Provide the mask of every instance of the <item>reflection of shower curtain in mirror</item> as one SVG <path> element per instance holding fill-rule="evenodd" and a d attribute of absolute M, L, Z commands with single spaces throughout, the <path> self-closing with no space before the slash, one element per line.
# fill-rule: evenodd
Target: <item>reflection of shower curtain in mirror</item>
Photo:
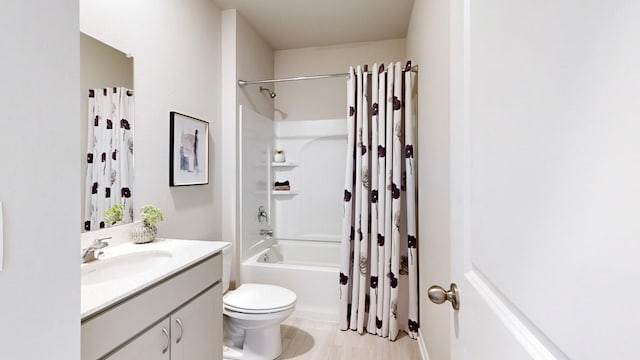
<path fill-rule="evenodd" d="M 114 204 L 122 204 L 124 208 L 122 223 L 133 222 L 133 115 L 134 105 L 132 91 L 122 87 L 90 89 L 88 101 L 88 123 L 87 172 L 85 184 L 85 202 L 84 229 L 88 231 L 111 226 L 103 221 L 103 213 Z"/>

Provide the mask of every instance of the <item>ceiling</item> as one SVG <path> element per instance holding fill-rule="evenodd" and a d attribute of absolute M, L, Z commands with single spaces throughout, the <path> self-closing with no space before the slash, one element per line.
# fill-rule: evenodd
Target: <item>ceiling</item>
<path fill-rule="evenodd" d="M 318 46 L 336 45 L 345 43 L 405 38 L 414 0 L 212 0 L 223 10 L 236 8 L 243 16 L 263 37 L 275 50 Z"/>

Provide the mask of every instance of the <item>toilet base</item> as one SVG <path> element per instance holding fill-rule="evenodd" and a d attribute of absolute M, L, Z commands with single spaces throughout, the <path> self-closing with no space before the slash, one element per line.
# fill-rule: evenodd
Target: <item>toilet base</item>
<path fill-rule="evenodd" d="M 271 360 L 279 358 L 282 352 L 280 325 L 278 324 L 266 328 L 246 330 L 244 343 L 242 349 L 229 346 L 223 346 L 223 356 L 224 360 Z"/>
<path fill-rule="evenodd" d="M 255 329 L 247 329 L 245 333 L 245 340 L 243 346 L 243 360 L 272 360 L 277 358 L 281 355 L 282 351 L 280 324 L 276 324 L 265 328 Z"/>
<path fill-rule="evenodd" d="M 223 346 L 223 360 L 239 360 L 243 359 L 242 354 L 242 349 L 234 348 L 236 347 L 226 346 L 227 345 Z"/>

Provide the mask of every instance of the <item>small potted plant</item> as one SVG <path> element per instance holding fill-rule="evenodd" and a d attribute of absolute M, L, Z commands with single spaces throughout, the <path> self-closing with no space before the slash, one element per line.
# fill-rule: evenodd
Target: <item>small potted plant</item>
<path fill-rule="evenodd" d="M 124 206 L 121 204 L 114 204 L 107 210 L 103 213 L 103 221 L 110 226 L 115 225 L 123 219 Z"/>
<path fill-rule="evenodd" d="M 134 243 L 141 244 L 151 242 L 156 238 L 157 234 L 157 228 L 156 223 L 163 220 L 163 215 L 162 211 L 158 208 L 152 205 L 144 205 L 141 209 L 140 215 L 142 222 L 141 226 L 137 227 L 134 232 L 133 237 Z"/>

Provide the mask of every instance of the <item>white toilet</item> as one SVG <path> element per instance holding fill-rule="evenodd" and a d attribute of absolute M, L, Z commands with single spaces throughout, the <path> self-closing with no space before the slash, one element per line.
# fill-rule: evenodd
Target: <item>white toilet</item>
<path fill-rule="evenodd" d="M 280 328 L 281 322 L 291 315 L 295 308 L 296 294 L 289 290 L 278 286 L 263 284 L 243 284 L 235 290 L 228 292 L 232 258 L 232 248 L 229 246 L 223 250 L 223 289 L 225 293 L 223 297 L 223 308 L 225 333 L 231 333 L 238 330 L 245 332 L 240 349 L 240 344 L 234 343 L 235 346 L 225 346 L 223 354 L 224 359 L 263 360 L 272 360 L 278 358 L 282 352 Z"/>

